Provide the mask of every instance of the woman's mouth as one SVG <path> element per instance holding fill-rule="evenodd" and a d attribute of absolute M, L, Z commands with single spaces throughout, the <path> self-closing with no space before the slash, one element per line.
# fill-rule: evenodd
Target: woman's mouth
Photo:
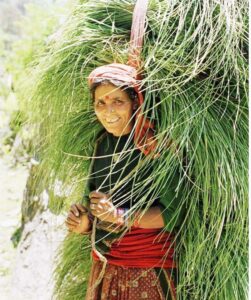
<path fill-rule="evenodd" d="M 116 117 L 116 118 L 105 119 L 106 123 L 111 124 L 113 124 L 119 121 L 120 118 Z"/>

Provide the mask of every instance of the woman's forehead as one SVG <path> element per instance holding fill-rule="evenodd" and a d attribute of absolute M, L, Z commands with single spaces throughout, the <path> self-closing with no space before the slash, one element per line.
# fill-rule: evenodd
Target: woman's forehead
<path fill-rule="evenodd" d="M 96 88 L 95 91 L 95 98 L 99 98 L 110 100 L 108 99 L 113 99 L 127 96 L 127 93 L 120 88 L 115 86 L 111 84 L 104 84 L 106 85 L 101 85 Z"/>

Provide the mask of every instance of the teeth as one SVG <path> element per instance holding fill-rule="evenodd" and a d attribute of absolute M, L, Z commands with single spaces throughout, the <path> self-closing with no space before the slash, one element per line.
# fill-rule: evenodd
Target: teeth
<path fill-rule="evenodd" d="M 114 123 L 118 121 L 120 119 L 118 118 L 114 119 L 109 119 L 111 120 L 106 119 L 107 122 L 110 123 Z"/>

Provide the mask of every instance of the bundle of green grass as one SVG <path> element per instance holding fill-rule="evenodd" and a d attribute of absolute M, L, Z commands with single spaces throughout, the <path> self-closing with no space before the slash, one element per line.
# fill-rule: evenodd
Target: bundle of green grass
<path fill-rule="evenodd" d="M 247 110 L 247 6 L 247 1 L 216 1 L 206 0 L 170 1 L 152 0 L 149 4 L 147 15 L 147 27 L 142 55 L 144 70 L 142 87 L 145 93 L 144 113 L 155 121 L 158 149 L 162 154 L 159 159 L 151 160 L 146 157 L 142 165 L 154 164 L 156 179 L 151 187 L 156 194 L 166 178 L 177 166 L 181 168 L 185 158 L 187 164 L 185 174 L 177 188 L 182 190 L 182 200 L 186 207 L 186 215 L 177 235 L 177 252 L 179 267 L 178 299 L 229 299 L 247 299 L 247 177 L 247 137 L 248 133 Z M 29 109 L 30 120 L 38 129 L 36 149 L 40 159 L 40 168 L 36 178 L 43 181 L 45 187 L 53 189 L 54 183 L 60 181 L 65 198 L 50 197 L 52 210 L 67 211 L 71 203 L 81 201 L 88 178 L 89 166 L 96 138 L 101 128 L 95 116 L 86 78 L 95 67 L 114 62 L 127 63 L 132 16 L 135 0 L 115 0 L 80 1 L 66 23 L 53 36 L 42 55 L 32 66 L 30 76 L 26 78 L 25 97 L 27 101 L 25 107 Z M 90 261 L 88 242 L 84 237 L 70 234 L 63 243 L 58 258 L 58 265 L 55 271 L 56 282 L 55 297 L 61 300 L 84 299 Z M 168 138 L 174 141 L 180 155 L 163 148 Z M 150 200 L 143 197 L 142 202 Z"/>

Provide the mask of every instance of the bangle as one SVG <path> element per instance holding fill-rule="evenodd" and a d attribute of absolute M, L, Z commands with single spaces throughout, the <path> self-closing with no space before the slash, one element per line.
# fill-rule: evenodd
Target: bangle
<path fill-rule="evenodd" d="M 129 208 L 125 208 L 124 211 L 124 225 L 127 227 L 129 227 Z"/>
<path fill-rule="evenodd" d="M 116 224 L 120 226 L 123 225 L 124 225 L 125 221 L 124 218 L 124 214 L 125 210 L 122 208 L 117 208 L 116 213 L 117 211 L 116 218 L 117 216 L 117 220 Z"/>
<path fill-rule="evenodd" d="M 124 226 L 128 227 L 129 219 L 128 221 L 129 208 L 117 208 L 116 210 L 116 214 L 117 220 L 116 224 L 120 226 L 124 225 Z"/>

